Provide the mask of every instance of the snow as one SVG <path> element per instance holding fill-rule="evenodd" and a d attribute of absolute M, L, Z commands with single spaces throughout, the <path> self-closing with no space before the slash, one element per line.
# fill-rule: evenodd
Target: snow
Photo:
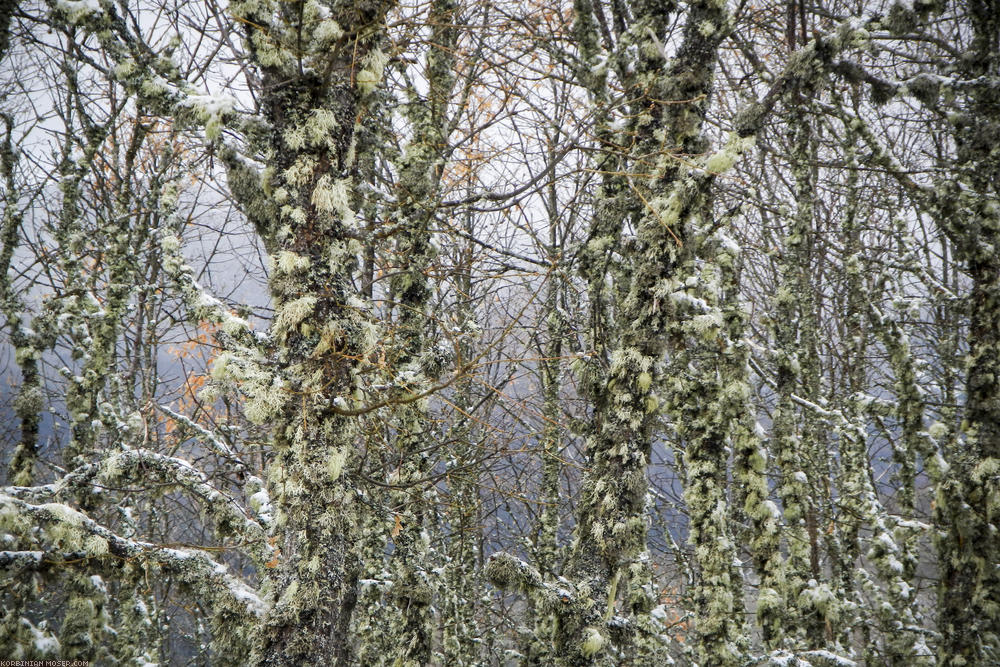
<path fill-rule="evenodd" d="M 201 114 L 205 117 L 214 116 L 219 116 L 227 113 L 231 113 L 236 103 L 236 99 L 228 95 L 189 95 L 184 101 L 182 105 L 191 107 Z"/>
<path fill-rule="evenodd" d="M 92 13 L 99 13 L 102 11 L 98 0 L 57 0 L 56 5 L 58 8 L 70 16 L 71 22 L 75 22 Z"/>
<path fill-rule="evenodd" d="M 33 636 L 32 639 L 36 654 L 43 656 L 54 656 L 60 653 L 61 647 L 57 638 L 52 634 L 47 632 L 42 628 L 38 628 L 33 625 L 29 624 L 29 628 Z M 29 664 L 29 661 L 23 664 Z"/>
<path fill-rule="evenodd" d="M 38 509 L 47 511 L 59 519 L 68 523 L 78 525 L 82 523 L 86 517 L 83 514 L 69 506 L 61 503 L 48 503 L 39 506 Z"/>
<path fill-rule="evenodd" d="M 40 563 L 43 557 L 43 551 L 16 551 L 4 550 L 0 552 L 0 560 L 9 560 L 29 558 L 29 557 L 39 563 Z M 4 537 L 8 537 L 6 534 Z"/>
<path fill-rule="evenodd" d="M 804 657 L 812 657 L 822 659 L 828 664 L 835 665 L 838 667 L 856 667 L 856 662 L 827 650 L 812 650 L 803 654 Z"/>
<path fill-rule="evenodd" d="M 268 607 L 254 591 L 247 585 L 228 574 L 224 576 L 230 592 L 235 598 L 246 605 L 249 611 L 259 618 L 264 616 L 268 609 Z"/>
<path fill-rule="evenodd" d="M 889 552 L 898 552 L 898 547 L 892 536 L 885 532 L 881 532 L 875 539 Z"/>

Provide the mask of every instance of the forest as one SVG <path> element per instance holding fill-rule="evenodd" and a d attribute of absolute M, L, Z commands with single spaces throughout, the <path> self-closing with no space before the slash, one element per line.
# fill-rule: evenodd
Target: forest
<path fill-rule="evenodd" d="M 0 0 L 0 659 L 117 666 L 425 666 L 970 667 L 1000 664 L 1000 0 Z"/>

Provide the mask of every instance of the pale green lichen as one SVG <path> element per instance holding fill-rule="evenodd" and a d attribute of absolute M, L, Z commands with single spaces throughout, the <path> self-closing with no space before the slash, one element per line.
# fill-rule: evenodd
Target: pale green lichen
<path fill-rule="evenodd" d="M 321 43 L 328 43 L 337 41 L 343 37 L 344 32 L 340 25 L 335 21 L 331 19 L 324 19 L 319 24 L 314 31 L 313 35 L 316 40 Z"/>
<path fill-rule="evenodd" d="M 232 354 L 228 352 L 223 352 L 216 357 L 212 362 L 210 369 L 210 377 L 214 380 L 222 382 L 227 378 L 227 371 L 229 364 L 232 359 Z"/>
<path fill-rule="evenodd" d="M 585 658 L 593 658 L 604 648 L 607 643 L 607 638 L 596 627 L 587 627 L 584 632 L 584 638 L 581 647 L 581 652 Z"/>
<path fill-rule="evenodd" d="M 356 74 L 355 79 L 359 90 L 364 94 L 371 94 L 381 80 L 384 73 L 384 69 L 389 61 L 389 56 L 380 49 L 376 47 L 371 50 L 365 57 L 362 62 L 362 68 Z"/>
<path fill-rule="evenodd" d="M 350 191 L 351 183 L 350 179 L 335 179 L 326 173 L 318 181 L 312 195 L 312 202 L 318 210 L 337 215 L 344 223 L 349 225 L 353 222 L 355 214 L 350 205 Z"/>
<path fill-rule="evenodd" d="M 308 219 L 306 212 L 302 208 L 286 205 L 281 208 L 281 213 L 298 225 L 304 225 Z"/>
<path fill-rule="evenodd" d="M 308 256 L 300 255 L 294 252 L 282 249 L 274 260 L 274 264 L 278 270 L 285 274 L 292 274 L 298 272 L 307 270 L 310 266 L 311 262 Z"/>
<path fill-rule="evenodd" d="M 713 310 L 710 312 L 692 317 L 690 321 L 690 328 L 697 334 L 704 337 L 710 336 L 720 329 L 723 325 L 722 314 L 720 310 Z"/>
<path fill-rule="evenodd" d="M 330 454 L 326 466 L 330 479 L 334 481 L 340 478 L 347 458 L 347 452 L 341 449 L 337 449 Z"/>
<path fill-rule="evenodd" d="M 137 72 L 137 66 L 135 60 L 131 58 L 126 58 L 121 60 L 115 65 L 114 72 L 116 78 L 120 81 L 126 80 Z"/>
<path fill-rule="evenodd" d="M 57 0 L 55 7 L 64 14 L 68 23 L 73 24 L 81 22 L 92 14 L 100 13 L 102 10 L 98 0 Z"/>
<path fill-rule="evenodd" d="M 727 142 L 724 147 L 707 158 L 704 164 L 705 170 L 713 174 L 721 174 L 729 170 L 743 153 L 754 145 L 755 140 L 753 136 L 744 138 L 740 137 L 735 133 L 730 133 Z"/>
<path fill-rule="evenodd" d="M 282 175 L 286 182 L 295 187 L 301 187 L 307 185 L 312 179 L 316 165 L 316 159 L 308 155 L 302 155 L 285 170 Z M 302 137 L 303 143 L 305 139 L 303 130 Z"/>
<path fill-rule="evenodd" d="M 336 147 L 336 132 L 340 129 L 336 116 L 332 111 L 325 109 L 316 109 L 310 115 L 306 121 L 304 128 L 305 137 L 310 145 L 318 147 L 325 146 Z"/>
<path fill-rule="evenodd" d="M 684 207 L 683 200 L 677 191 L 671 193 L 668 197 L 656 197 L 650 201 L 650 206 L 656 213 L 661 224 L 671 229 L 677 225 Z"/>
<path fill-rule="evenodd" d="M 90 557 L 100 557 L 106 555 L 109 551 L 109 546 L 107 540 L 97 535 L 93 535 L 84 540 L 84 549 Z"/>

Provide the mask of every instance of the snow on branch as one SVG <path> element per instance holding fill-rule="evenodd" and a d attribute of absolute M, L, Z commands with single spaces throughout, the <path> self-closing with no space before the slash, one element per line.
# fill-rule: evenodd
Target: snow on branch
<path fill-rule="evenodd" d="M 199 500 L 216 522 L 220 532 L 232 532 L 239 537 L 258 566 L 272 559 L 274 554 L 267 542 L 264 528 L 252 516 L 250 511 L 229 494 L 220 491 L 210 484 L 205 474 L 183 459 L 162 455 L 146 450 L 137 449 L 115 452 L 99 463 L 86 465 L 67 475 L 58 482 L 40 487 L 6 487 L 1 491 L 13 498 L 28 499 L 36 502 L 63 497 L 64 493 L 84 487 L 97 481 L 110 486 L 119 485 L 126 480 L 154 480 L 159 483 L 173 484 L 183 489 Z"/>
<path fill-rule="evenodd" d="M 485 574 L 488 581 L 502 590 L 520 590 L 523 594 L 533 590 L 546 610 L 561 618 L 578 617 L 575 623 L 582 621 L 586 626 L 583 637 L 583 653 L 596 654 L 606 640 L 604 632 L 599 631 L 595 624 L 603 625 L 606 632 L 615 639 L 638 632 L 657 635 L 659 628 L 649 629 L 636 624 L 635 620 L 618 615 L 608 616 L 602 623 L 594 616 L 595 608 L 591 606 L 589 596 L 577 591 L 573 583 L 561 577 L 555 582 L 546 582 L 537 568 L 506 552 L 498 552 L 490 556 L 485 566 Z M 663 625 L 661 618 L 650 618 L 658 625 Z"/>
<path fill-rule="evenodd" d="M 755 136 L 761 129 L 776 104 L 787 94 L 803 83 L 812 84 L 821 80 L 824 72 L 839 70 L 842 75 L 850 76 L 853 70 L 845 69 L 843 61 L 835 61 L 836 57 L 845 50 L 864 47 L 871 43 L 873 30 L 881 29 L 887 23 L 896 24 L 915 21 L 919 14 L 924 14 L 932 9 L 933 3 L 917 0 L 895 2 L 885 12 L 866 16 L 852 16 L 845 19 L 827 33 L 817 36 L 791 55 L 787 65 L 761 98 L 740 111 L 734 122 L 734 130 L 739 137 Z"/>
<path fill-rule="evenodd" d="M 198 596 L 246 617 L 263 617 L 268 607 L 254 590 L 238 577 L 232 574 L 227 566 L 212 559 L 203 552 L 193 549 L 166 547 L 152 543 L 124 538 L 96 522 L 83 513 L 63 503 L 31 504 L 0 490 L 0 527 L 5 531 L 41 535 L 47 543 L 46 548 L 81 552 L 84 557 L 98 561 L 109 558 L 133 561 L 157 566 L 186 585 Z M 29 558 L 25 554 L 34 554 L 39 552 L 0 552 L 6 554 L 23 554 L 10 556 L 8 560 Z"/>
<path fill-rule="evenodd" d="M 166 415 L 194 433 L 196 438 L 217 454 L 238 466 L 238 470 L 245 471 L 249 470 L 247 464 L 216 433 L 206 428 L 184 415 L 174 411 L 163 405 L 159 404 L 155 407 Z"/>
<path fill-rule="evenodd" d="M 182 243 L 180 238 L 172 231 L 164 231 L 160 241 L 160 247 L 163 254 L 163 266 L 166 273 L 171 277 L 182 293 L 185 302 L 196 320 L 209 322 L 220 325 L 225 336 L 220 342 L 227 343 L 226 337 L 236 344 L 226 346 L 237 351 L 256 353 L 261 345 L 267 341 L 267 336 L 261 332 L 254 331 L 247 320 L 234 314 L 223 302 L 203 288 L 195 278 L 193 269 L 186 262 L 181 251 Z M 167 187 L 161 197 L 160 206 L 167 218 L 176 218 L 177 194 L 173 187 Z"/>

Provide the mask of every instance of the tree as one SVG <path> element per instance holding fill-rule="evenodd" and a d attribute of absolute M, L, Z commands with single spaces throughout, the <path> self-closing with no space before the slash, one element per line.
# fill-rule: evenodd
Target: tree
<path fill-rule="evenodd" d="M 241 665 L 366 664 L 989 664 L 999 651 L 997 480 L 1000 182 L 998 103 L 1000 7 L 988 2 L 785 3 L 781 8 L 715 0 L 474 3 L 316 0 L 205 2 L 57 0 L 0 4 L 2 240 L 0 282 L 6 373 L 5 485 L 0 490 L 0 648 L 10 657 Z"/>

